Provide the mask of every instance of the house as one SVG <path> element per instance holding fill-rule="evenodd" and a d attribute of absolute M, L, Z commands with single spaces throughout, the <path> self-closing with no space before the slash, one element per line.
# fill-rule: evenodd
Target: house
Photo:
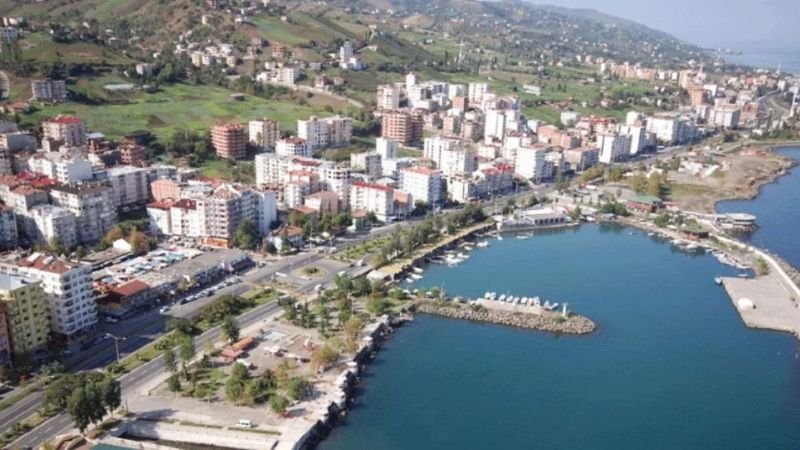
<path fill-rule="evenodd" d="M 663 206 L 663 202 L 660 198 L 653 196 L 639 195 L 627 200 L 626 203 L 626 208 L 633 211 L 643 213 L 651 213 L 656 211 Z"/>

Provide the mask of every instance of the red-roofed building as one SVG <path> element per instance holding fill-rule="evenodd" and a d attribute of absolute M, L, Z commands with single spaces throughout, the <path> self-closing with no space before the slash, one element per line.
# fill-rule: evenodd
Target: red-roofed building
<path fill-rule="evenodd" d="M 441 172 L 425 167 L 411 167 L 399 171 L 399 189 L 410 194 L 415 202 L 423 202 L 428 205 L 433 206 L 438 206 L 442 204 L 444 197 L 442 186 L 443 180 Z"/>
<path fill-rule="evenodd" d="M 85 123 L 82 119 L 72 116 L 59 116 L 42 122 L 43 132 L 43 138 L 55 141 L 63 142 L 65 146 L 74 147 L 86 146 L 87 141 L 86 132 L 87 132 Z"/>
<path fill-rule="evenodd" d="M 121 317 L 132 311 L 145 305 L 153 299 L 153 292 L 147 284 L 138 280 L 133 280 L 120 285 L 110 290 L 104 298 L 98 300 L 98 309 L 104 314 Z"/>
<path fill-rule="evenodd" d="M 350 189 L 350 207 L 354 210 L 365 210 L 374 214 L 380 221 L 386 221 L 395 216 L 394 199 L 394 189 L 388 186 L 375 183 L 359 182 L 352 182 Z"/>

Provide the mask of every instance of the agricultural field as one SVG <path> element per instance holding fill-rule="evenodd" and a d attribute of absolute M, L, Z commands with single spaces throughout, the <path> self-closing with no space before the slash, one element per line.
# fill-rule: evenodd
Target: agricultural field
<path fill-rule="evenodd" d="M 328 111 L 345 112 L 352 107 L 348 103 L 327 96 L 298 93 L 294 99 L 270 100 L 248 95 L 242 102 L 228 98 L 234 91 L 221 87 L 204 85 L 174 84 L 164 86 L 157 92 L 150 94 L 142 92 L 131 93 L 129 98 L 100 105 L 93 105 L 70 102 L 57 105 L 47 106 L 23 117 L 23 124 L 35 126 L 42 120 L 60 114 L 76 115 L 85 119 L 90 130 L 99 131 L 111 138 L 118 138 L 133 130 L 148 129 L 161 138 L 169 137 L 176 129 L 204 131 L 214 123 L 226 121 L 245 122 L 253 118 L 266 117 L 279 121 L 283 130 L 292 130 L 296 129 L 296 120 L 314 115 L 331 115 Z M 98 92 L 104 83 L 113 82 L 113 78 L 105 77 L 79 83 L 76 90 Z"/>

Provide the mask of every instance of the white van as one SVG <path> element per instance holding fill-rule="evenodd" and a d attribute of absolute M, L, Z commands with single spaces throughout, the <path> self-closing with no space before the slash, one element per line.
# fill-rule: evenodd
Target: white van
<path fill-rule="evenodd" d="M 247 428 L 249 429 L 254 427 L 253 422 L 247 419 L 239 419 L 236 425 L 236 427 L 243 428 Z"/>

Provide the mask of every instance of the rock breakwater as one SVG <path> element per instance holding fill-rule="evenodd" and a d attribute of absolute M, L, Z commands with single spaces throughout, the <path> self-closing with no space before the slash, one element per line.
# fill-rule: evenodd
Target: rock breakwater
<path fill-rule="evenodd" d="M 571 314 L 566 317 L 554 312 L 544 312 L 540 315 L 527 313 L 511 312 L 495 310 L 463 304 L 448 302 L 422 301 L 416 305 L 416 311 L 451 318 L 489 323 L 531 329 L 553 333 L 582 335 L 594 332 L 597 327 L 593 321 L 580 315 Z"/>

